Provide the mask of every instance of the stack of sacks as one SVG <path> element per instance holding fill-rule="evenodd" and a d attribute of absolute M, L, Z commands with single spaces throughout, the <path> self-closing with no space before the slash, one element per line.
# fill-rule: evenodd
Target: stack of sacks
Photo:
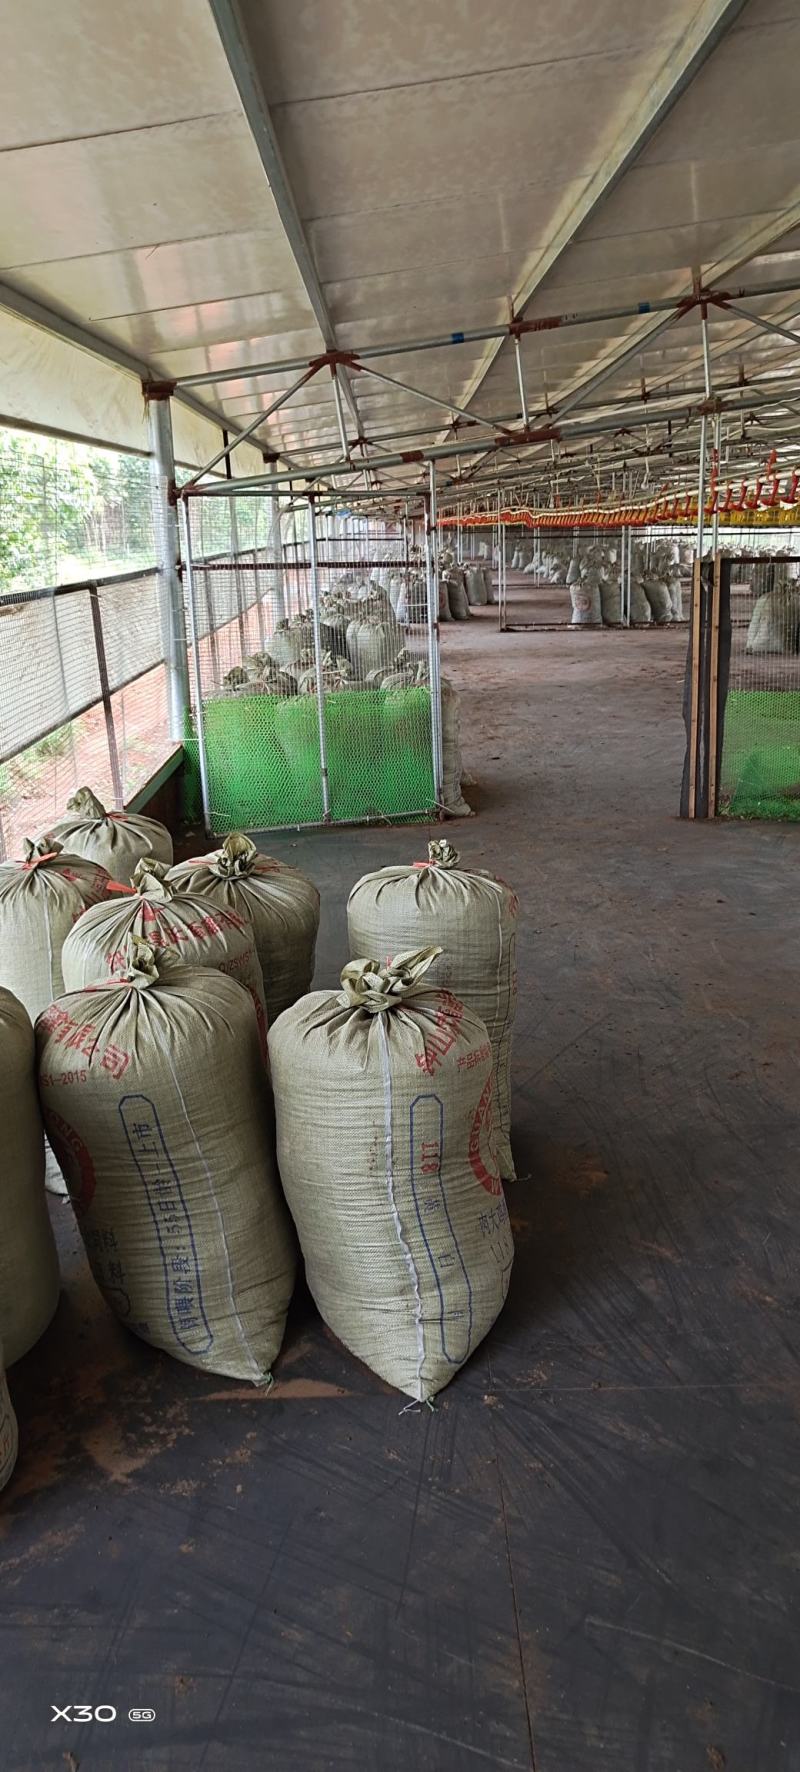
<path fill-rule="evenodd" d="M 484 870 L 462 867 L 457 851 L 446 841 L 429 842 L 427 862 L 388 867 L 360 878 L 348 898 L 348 940 L 351 955 L 374 954 L 384 959 L 416 943 L 442 950 L 430 972 L 430 982 L 449 990 L 486 1024 L 491 1043 L 493 1088 L 489 1092 L 493 1105 L 500 1172 L 505 1179 L 515 1178 L 510 1142 L 510 1074 L 512 1027 L 516 1009 L 515 953 L 518 900 L 508 884 Z"/>
<path fill-rule="evenodd" d="M 266 1052 L 266 1014 L 261 969 L 258 961 L 252 922 L 242 908 L 235 910 L 210 905 L 204 896 L 192 893 L 171 882 L 162 863 L 139 862 L 134 877 L 134 894 L 96 905 L 85 913 L 64 942 L 62 957 L 64 988 L 69 992 L 105 982 L 123 972 L 128 962 L 128 936 L 136 935 L 162 954 L 162 971 L 178 963 L 217 968 L 243 985 L 251 998 L 261 1034 L 262 1048 Z"/>

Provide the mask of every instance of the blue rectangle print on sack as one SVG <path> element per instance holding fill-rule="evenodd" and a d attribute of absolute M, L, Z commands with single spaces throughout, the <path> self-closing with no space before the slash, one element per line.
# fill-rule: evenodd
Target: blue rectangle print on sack
<path fill-rule="evenodd" d="M 469 1356 L 472 1330 L 472 1290 L 464 1261 L 450 1218 L 441 1175 L 441 1158 L 444 1134 L 444 1107 L 440 1098 L 432 1093 L 415 1097 L 410 1110 L 411 1182 L 416 1214 L 440 1300 L 440 1332 L 442 1352 L 449 1363 L 460 1366 Z M 447 1291 L 446 1311 L 443 1282 Z"/>
<path fill-rule="evenodd" d="M 163 1265 L 166 1303 L 170 1322 L 177 1341 L 188 1353 L 195 1356 L 208 1352 L 213 1344 L 213 1335 L 208 1325 L 202 1296 L 199 1267 L 191 1222 L 178 1175 L 167 1147 L 157 1111 L 152 1101 L 143 1094 L 125 1096 L 119 1106 L 119 1113 L 133 1159 L 143 1184 L 156 1232 Z"/>

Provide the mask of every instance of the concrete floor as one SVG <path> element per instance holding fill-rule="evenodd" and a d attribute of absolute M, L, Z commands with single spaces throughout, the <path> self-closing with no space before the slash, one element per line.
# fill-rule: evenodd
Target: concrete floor
<path fill-rule="evenodd" d="M 400 1399 L 340 1350 L 299 1297 L 270 1397 L 184 1369 L 125 1335 L 92 1288 L 68 1208 L 59 1210 L 66 1293 L 44 1343 L 10 1374 L 22 1432 L 19 1469 L 2 1505 L 3 1772 L 251 1772 L 463 1772 L 471 1766 L 545 1772 L 785 1772 L 800 1767 L 797 1480 L 800 1458 L 797 1281 L 798 1034 L 797 830 L 783 827 L 682 824 L 676 819 L 683 748 L 681 694 L 686 632 L 498 635 L 492 610 L 444 633 L 445 666 L 462 691 L 466 759 L 478 779 L 477 818 L 447 828 L 468 860 L 493 865 L 518 887 L 522 904 L 514 1101 L 519 1182 L 509 1195 L 518 1253 L 508 1307 L 496 1329 L 430 1414 L 399 1416 Z M 324 891 L 318 983 L 333 983 L 344 956 L 344 904 L 351 881 L 368 868 L 425 852 L 420 827 L 271 838 L 270 849 L 304 866 Z M 116 1724 L 50 1724 L 50 1705 L 115 1704 Z M 158 1713 L 147 1726 L 122 1721 L 136 1704 Z"/>

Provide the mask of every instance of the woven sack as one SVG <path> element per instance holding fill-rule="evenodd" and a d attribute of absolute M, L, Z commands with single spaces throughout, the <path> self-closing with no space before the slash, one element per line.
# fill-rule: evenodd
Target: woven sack
<path fill-rule="evenodd" d="M 110 878 L 105 869 L 82 858 L 64 853 L 58 843 L 39 838 L 35 843 L 28 840 L 23 844 L 24 860 L 0 864 L 0 984 L 15 994 L 33 1020 L 63 989 L 62 952 L 64 941 L 83 912 L 104 898 Z"/>
<path fill-rule="evenodd" d="M 44 1134 L 35 1081 L 35 1054 L 33 1028 L 26 1010 L 10 991 L 0 988 L 0 1114 L 4 1140 L 2 1174 L 0 1180 L 0 1337 L 7 1366 L 26 1354 L 44 1333 L 56 1309 L 59 1292 L 58 1258 L 45 1197 Z"/>
<path fill-rule="evenodd" d="M 795 654 L 798 649 L 798 629 L 800 625 L 800 594 L 795 590 L 784 586 L 764 593 L 756 600 L 748 629 L 746 641 L 746 652 L 752 654 Z"/>
<path fill-rule="evenodd" d="M 320 902 L 318 889 L 299 871 L 257 851 L 256 845 L 244 834 L 231 834 L 218 851 L 173 867 L 168 879 L 183 892 L 206 898 L 222 909 L 236 911 L 251 920 L 262 975 L 269 1024 L 309 989 L 313 977 Z"/>
<path fill-rule="evenodd" d="M 63 946 L 64 989 L 70 991 L 105 982 L 127 966 L 127 937 L 132 934 L 145 939 L 164 956 L 162 970 L 171 963 L 215 967 L 231 976 L 248 990 L 256 1011 L 263 1049 L 266 1054 L 266 1013 L 261 969 L 258 961 L 252 924 L 244 911 L 211 906 L 205 896 L 178 889 L 168 878 L 164 864 L 141 862 L 134 873 L 135 893 L 96 906 L 83 917 Z"/>
<path fill-rule="evenodd" d="M 581 579 L 580 582 L 571 584 L 569 589 L 572 608 L 571 625 L 602 625 L 602 609 L 599 580 L 595 572 Z"/>
<path fill-rule="evenodd" d="M 442 737 L 443 783 L 443 808 L 453 816 L 472 816 L 471 809 L 462 794 L 462 757 L 460 745 L 460 699 L 458 693 L 448 679 L 441 678 Z"/>
<path fill-rule="evenodd" d="M 400 628 L 387 600 L 386 612 L 379 614 L 369 614 L 355 618 L 348 624 L 346 639 L 347 654 L 355 676 L 363 680 L 371 671 L 390 668 L 402 644 L 402 636 Z"/>
<path fill-rule="evenodd" d="M 139 860 L 148 855 L 170 866 L 173 859 L 172 837 L 166 827 L 158 821 L 139 814 L 108 812 L 90 789 L 83 786 L 68 800 L 66 810 L 71 815 L 57 822 L 47 834 L 47 839 L 54 838 L 70 853 L 79 855 L 104 867 L 112 879 L 124 884 L 131 884 L 134 870 Z"/>
<path fill-rule="evenodd" d="M 461 575 L 465 582 L 466 591 L 470 606 L 485 605 L 487 601 L 486 584 L 483 568 L 479 565 L 473 565 L 467 567 Z"/>
<path fill-rule="evenodd" d="M 4 1353 L 0 1347 L 0 1491 L 6 1486 L 12 1475 L 17 1461 L 18 1445 L 18 1430 L 16 1417 L 9 1394 L 3 1367 Z"/>
<path fill-rule="evenodd" d="M 470 618 L 470 604 L 464 574 L 456 578 L 448 572 L 446 579 L 448 601 L 450 613 L 453 620 L 466 620 Z"/>
<path fill-rule="evenodd" d="M 347 909 L 350 956 L 376 955 L 382 960 L 414 946 L 436 946 L 442 951 L 430 970 L 428 982 L 452 991 L 487 1026 L 494 1059 L 494 1094 L 497 1149 L 502 1178 L 513 1179 L 515 1174 L 509 1139 L 511 1038 L 516 1005 L 515 950 L 518 900 L 509 886 L 486 871 L 462 867 L 457 851 L 445 841 L 428 843 L 428 862 L 384 868 L 361 878 L 350 892 Z"/>
<path fill-rule="evenodd" d="M 53 837 L 23 843 L 24 861 L 0 864 L 0 983 L 20 1000 L 32 1021 L 63 990 L 62 951 L 65 938 L 84 911 L 104 898 L 110 881 L 107 871 L 93 862 L 65 852 Z M 64 1196 L 67 1189 L 52 1151 L 46 1146 L 46 1186 L 50 1192 Z"/>
<path fill-rule="evenodd" d="M 643 588 L 651 609 L 653 620 L 656 625 L 668 625 L 673 619 L 672 601 L 668 584 L 662 580 L 648 575 L 643 581 Z"/>
<path fill-rule="evenodd" d="M 95 1280 L 117 1316 L 140 1337 L 191 1365 L 263 1386 L 281 1342 L 294 1276 L 294 1245 L 273 1166 L 270 1104 L 252 1001 L 234 980 L 207 966 L 164 966 L 163 952 L 134 936 L 126 940 L 127 960 L 121 974 L 107 985 L 69 993 L 48 1009 L 37 1023 L 39 1086 L 48 1134 L 59 1156 Z"/>
<path fill-rule="evenodd" d="M 424 975 L 439 950 L 401 955 L 387 968 L 362 959 L 343 969 L 341 992 L 316 992 L 300 1000 L 270 1030 L 270 1057 L 275 1086 L 279 1168 L 302 1246 L 310 1289 L 327 1325 L 358 1358 L 415 1401 L 424 1402 L 449 1382 L 493 1324 L 505 1300 L 514 1248 L 493 1146 L 491 1050 L 484 1024 L 447 991 L 432 989 Z"/>

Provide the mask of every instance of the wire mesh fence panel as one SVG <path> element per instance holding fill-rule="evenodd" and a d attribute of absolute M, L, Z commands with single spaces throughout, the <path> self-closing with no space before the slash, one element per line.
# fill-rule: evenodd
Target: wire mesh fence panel
<path fill-rule="evenodd" d="M 730 586 L 731 638 L 728 690 L 725 703 L 718 804 L 719 814 L 731 817 L 800 820 L 800 557 L 786 553 L 778 557 L 732 557 Z"/>
<path fill-rule="evenodd" d="M 6 855 L 17 855 L 23 837 L 37 834 L 62 815 L 67 797 L 79 786 L 87 784 L 109 805 L 120 806 L 141 788 L 171 751 L 163 658 L 159 582 L 155 571 L 115 580 L 0 599 L 0 740 L 0 823 Z"/>
<path fill-rule="evenodd" d="M 194 494 L 187 502 L 193 566 L 186 593 L 193 597 L 199 680 L 208 783 L 209 815 L 213 831 L 413 816 L 428 812 L 435 804 L 431 699 L 428 679 L 432 636 L 428 620 L 427 586 L 419 555 L 403 525 L 383 526 L 324 509 L 315 515 L 315 565 L 307 510 L 285 513 L 282 551 L 278 553 L 274 526 L 269 549 L 255 547 L 248 559 L 198 562 L 195 550 L 206 532 L 201 506 L 212 501 L 240 505 L 246 501 Z M 189 746 L 200 765 L 197 687 Z"/>

